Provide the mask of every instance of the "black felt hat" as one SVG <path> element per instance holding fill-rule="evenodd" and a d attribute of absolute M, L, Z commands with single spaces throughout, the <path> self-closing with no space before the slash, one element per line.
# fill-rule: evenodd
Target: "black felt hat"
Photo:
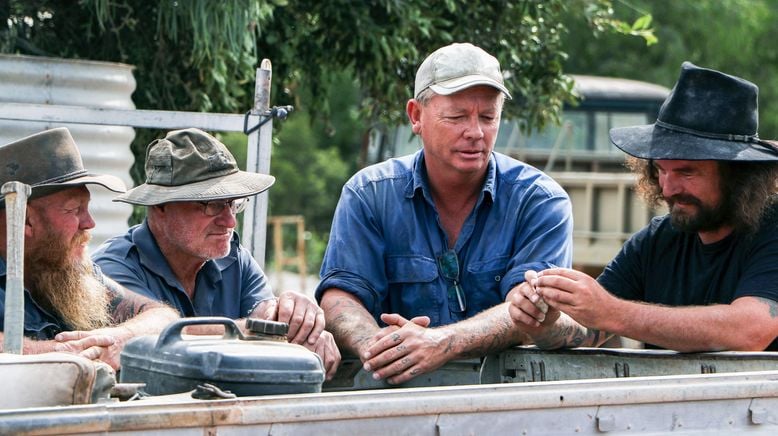
<path fill-rule="evenodd" d="M 758 87 L 749 81 L 714 70 L 697 67 L 689 62 L 683 62 L 679 79 L 660 109 L 656 123 L 649 125 L 614 128 L 610 130 L 611 141 L 620 149 L 633 156 L 645 159 L 670 160 L 778 161 L 778 143 L 760 139 L 758 135 Z"/>

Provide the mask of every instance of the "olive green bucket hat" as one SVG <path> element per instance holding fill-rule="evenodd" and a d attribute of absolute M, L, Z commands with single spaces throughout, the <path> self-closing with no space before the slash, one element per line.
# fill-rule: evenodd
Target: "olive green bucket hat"
<path fill-rule="evenodd" d="M 125 192 L 126 186 L 120 178 L 110 175 L 95 174 L 85 169 L 80 152 L 69 130 L 65 126 L 40 132 L 0 146 L 0 186 L 10 181 L 17 181 L 31 186 L 31 199 L 51 194 L 63 189 L 88 184 L 97 184 L 115 192 Z M 0 195 L 0 200 L 5 196 Z"/>
<path fill-rule="evenodd" d="M 244 197 L 256 195 L 268 189 L 275 181 L 274 176 L 240 171 L 235 159 L 224 144 L 202 130 L 191 128 L 169 132 L 164 139 L 156 139 L 147 147 L 145 164 L 146 182 L 116 197 L 114 201 L 124 202 L 132 204 L 150 206 L 173 202 L 194 201 L 205 201 Z"/>

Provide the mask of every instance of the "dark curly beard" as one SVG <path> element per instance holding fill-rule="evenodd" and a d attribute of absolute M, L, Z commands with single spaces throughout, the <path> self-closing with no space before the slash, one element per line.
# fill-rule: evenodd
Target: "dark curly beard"
<path fill-rule="evenodd" d="M 89 232 L 80 232 L 69 242 L 63 241 L 61 236 L 48 227 L 45 234 L 34 244 L 27 244 L 25 256 L 25 280 L 26 286 L 36 303 L 49 312 L 56 315 L 67 325 L 62 327 L 71 330 L 92 330 L 110 325 L 111 319 L 108 308 L 109 300 L 106 288 L 95 276 L 91 261 L 88 257 L 78 261 L 72 261 L 72 252 L 74 248 L 89 241 L 90 237 Z"/>
<path fill-rule="evenodd" d="M 671 197 L 666 200 L 668 206 L 673 227 L 680 231 L 692 233 L 717 230 L 725 225 L 730 224 L 733 219 L 732 210 L 728 201 L 723 201 L 719 205 L 712 207 L 704 205 L 696 197 L 689 195 L 682 194 Z M 697 212 L 692 214 L 683 212 L 673 206 L 678 201 L 682 201 L 687 205 L 691 204 L 696 206 Z"/>

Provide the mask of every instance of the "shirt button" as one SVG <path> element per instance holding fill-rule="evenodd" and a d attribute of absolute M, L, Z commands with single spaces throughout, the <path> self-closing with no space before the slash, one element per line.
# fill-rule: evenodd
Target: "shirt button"
<path fill-rule="evenodd" d="M 496 275 L 494 278 L 496 282 L 499 282 L 501 280 L 501 276 L 500 275 Z"/>

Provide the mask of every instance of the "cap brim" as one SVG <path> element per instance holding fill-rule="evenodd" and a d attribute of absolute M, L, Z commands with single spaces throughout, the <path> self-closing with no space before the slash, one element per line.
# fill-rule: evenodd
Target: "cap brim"
<path fill-rule="evenodd" d="M 483 75 L 469 75 L 439 82 L 428 87 L 440 95 L 449 95 L 474 86 L 483 85 L 494 87 L 502 92 L 509 99 L 513 98 L 504 85 L 490 78 Z"/>
<path fill-rule="evenodd" d="M 171 202 L 192 201 L 205 201 L 221 199 L 245 197 L 259 194 L 272 186 L 276 179 L 269 175 L 239 171 L 229 175 L 180 186 L 167 186 L 151 184 L 142 184 L 116 197 L 113 201 L 125 202 L 132 204 L 150 206 Z"/>
<path fill-rule="evenodd" d="M 609 131 L 611 142 L 617 147 L 629 155 L 643 159 L 666 160 L 711 160 L 734 161 L 778 161 L 778 154 L 761 144 L 755 143 L 709 138 L 671 130 L 652 124 L 648 125 L 614 128 Z"/>

